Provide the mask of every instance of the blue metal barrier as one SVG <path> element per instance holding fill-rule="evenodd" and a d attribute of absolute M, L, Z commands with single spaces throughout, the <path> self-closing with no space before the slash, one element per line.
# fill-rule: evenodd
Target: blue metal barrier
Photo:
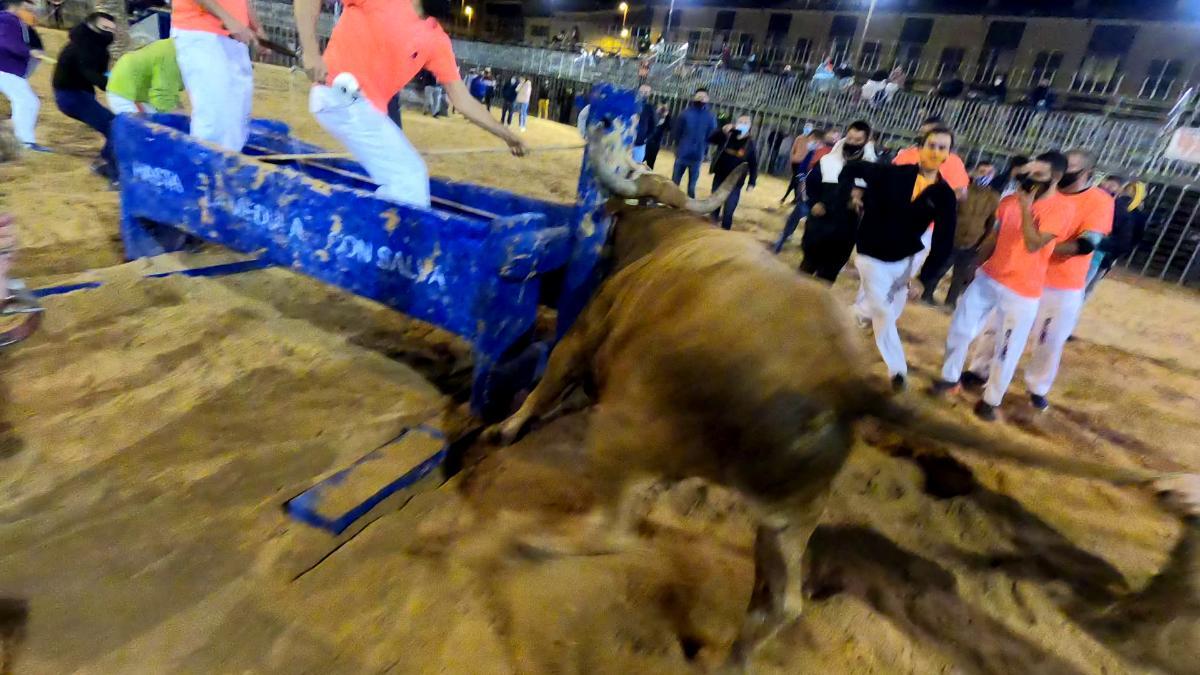
<path fill-rule="evenodd" d="M 303 273 L 442 327 L 469 340 L 474 348 L 473 412 L 489 419 L 507 414 L 513 392 L 531 384 L 548 347 L 529 343 L 545 274 L 566 269 L 558 332 L 562 334 L 598 284 L 598 261 L 608 230 L 601 193 L 584 161 L 578 205 L 560 205 L 472 184 L 432 179 L 433 209 L 423 209 L 378 199 L 362 167 L 348 160 L 302 161 L 286 167 L 257 161 L 247 155 L 312 153 L 324 151 L 291 136 L 287 126 L 277 121 L 254 120 L 245 155 L 221 150 L 187 136 L 187 118 L 177 115 L 117 116 L 113 136 L 121 183 L 121 232 L 129 260 L 183 249 L 189 237 L 199 237 Z M 636 106 L 632 93 L 600 85 L 593 96 L 594 123 L 619 124 L 631 144 Z"/>

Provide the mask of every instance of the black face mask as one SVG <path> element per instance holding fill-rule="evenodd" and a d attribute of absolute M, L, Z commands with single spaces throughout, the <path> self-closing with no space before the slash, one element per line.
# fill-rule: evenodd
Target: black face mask
<path fill-rule="evenodd" d="M 1031 177 L 1026 174 L 1018 177 L 1018 184 L 1023 191 L 1030 192 L 1036 197 L 1039 197 L 1048 191 L 1051 181 L 1040 181 Z"/>
<path fill-rule="evenodd" d="M 843 146 L 843 156 L 849 159 L 857 158 L 863 152 L 865 145 L 844 143 Z"/>
<path fill-rule="evenodd" d="M 691 104 L 692 108 L 701 109 L 705 107 L 706 103 L 702 101 L 692 101 Z"/>
<path fill-rule="evenodd" d="M 1065 187 L 1075 184 L 1084 172 L 1082 171 L 1067 171 L 1063 176 L 1058 183 L 1060 187 Z"/>

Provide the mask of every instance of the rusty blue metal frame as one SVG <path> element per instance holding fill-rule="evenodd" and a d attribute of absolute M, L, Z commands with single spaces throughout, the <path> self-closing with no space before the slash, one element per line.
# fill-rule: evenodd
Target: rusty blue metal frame
<path fill-rule="evenodd" d="M 173 115 L 142 117 L 119 115 L 114 124 L 113 138 L 121 181 L 121 232 L 129 260 L 182 249 L 192 236 L 212 241 L 282 267 L 288 267 L 446 329 L 469 340 L 474 347 L 473 412 L 487 419 L 507 414 L 513 393 L 530 384 L 549 346 L 529 344 L 545 274 L 565 269 L 565 284 L 560 299 L 559 335 L 565 331 L 599 284 L 599 260 L 609 229 L 601 192 L 584 161 L 577 205 L 556 204 L 476 185 L 435 179 L 431 182 L 434 209 L 417 208 L 376 198 L 361 166 L 347 160 L 296 163 L 289 167 L 258 162 L 250 156 L 223 151 L 187 136 L 187 118 Z M 602 85 L 593 92 L 591 124 L 617 125 L 631 145 L 636 107 L 633 93 Z M 323 150 L 292 137 L 286 124 L 255 119 L 248 147 L 250 153 L 315 153 Z"/>

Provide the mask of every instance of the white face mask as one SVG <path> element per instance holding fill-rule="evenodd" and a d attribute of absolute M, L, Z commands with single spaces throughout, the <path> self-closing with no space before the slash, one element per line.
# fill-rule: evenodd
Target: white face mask
<path fill-rule="evenodd" d="M 739 124 L 734 127 L 741 135 L 747 135 L 750 130 L 750 124 Z"/>

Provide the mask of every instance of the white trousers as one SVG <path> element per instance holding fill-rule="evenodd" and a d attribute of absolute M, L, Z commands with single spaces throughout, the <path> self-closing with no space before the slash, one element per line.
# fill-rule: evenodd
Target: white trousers
<path fill-rule="evenodd" d="M 36 143 L 35 133 L 36 123 L 40 107 L 40 101 L 27 80 L 19 76 L 9 73 L 0 73 L 0 93 L 9 99 L 12 115 L 12 120 L 15 138 L 26 145 Z"/>
<path fill-rule="evenodd" d="M 1066 342 L 1075 330 L 1085 299 L 1084 289 L 1064 290 L 1044 288 L 1034 325 L 1035 337 L 1033 353 L 1025 372 L 1027 385 L 1031 393 L 1046 397 L 1052 387 L 1057 376 Z"/>
<path fill-rule="evenodd" d="M 987 385 L 982 399 L 991 406 L 999 406 L 1012 380 L 1029 336 L 1038 308 L 1038 300 L 1019 295 L 980 271 L 959 300 L 952 318 L 946 342 L 946 353 L 942 371 L 942 380 L 956 382 L 960 379 L 971 343 L 978 336 L 986 318 L 993 312 L 996 318 L 998 339 L 993 342 Z"/>
<path fill-rule="evenodd" d="M 877 347 L 889 371 L 889 378 L 898 374 L 907 376 L 907 365 L 896 323 L 906 304 L 913 256 L 894 262 L 886 262 L 858 253 L 855 257 L 855 265 L 860 275 L 864 314 L 871 322 Z"/>
<path fill-rule="evenodd" d="M 1064 290 L 1044 288 L 1032 327 L 1033 343 L 1029 361 L 1025 369 L 1025 380 L 1030 393 L 1042 396 L 1047 396 L 1057 377 L 1065 344 L 1076 327 L 1085 299 L 1084 290 Z M 990 372 L 995 354 L 994 346 L 999 324 L 996 315 L 988 319 L 982 336 L 973 353 L 969 368 L 974 373 L 984 375 Z"/>
<path fill-rule="evenodd" d="M 203 31 L 173 30 L 177 61 L 192 109 L 191 124 L 191 135 L 235 152 L 240 152 L 248 139 L 253 93 L 253 73 L 247 46 L 231 38 Z"/>
<path fill-rule="evenodd" d="M 910 273 L 910 278 L 916 278 L 929 254 L 932 241 L 933 228 L 928 228 L 921 238 L 923 249 L 913 256 L 913 263 Z M 870 313 L 867 306 L 864 289 L 861 282 L 852 310 L 857 319 L 864 322 L 870 320 Z"/>
<path fill-rule="evenodd" d="M 350 97 L 330 87 L 320 85 L 312 87 L 310 94 L 310 110 L 322 127 L 346 147 L 379 186 L 376 194 L 383 199 L 428 208 L 430 204 L 429 177 L 425 162 L 400 129 L 387 115 L 377 110 L 364 97 Z"/>
<path fill-rule="evenodd" d="M 914 279 L 919 273 L 930 253 L 933 233 L 933 228 L 929 227 L 921 236 L 922 250 L 915 254 L 913 267 L 911 273 Z"/>
<path fill-rule="evenodd" d="M 140 106 L 135 102 L 116 94 L 110 92 L 106 92 L 106 101 L 110 110 L 116 114 L 120 114 L 124 113 L 135 114 L 142 112 Z"/>

